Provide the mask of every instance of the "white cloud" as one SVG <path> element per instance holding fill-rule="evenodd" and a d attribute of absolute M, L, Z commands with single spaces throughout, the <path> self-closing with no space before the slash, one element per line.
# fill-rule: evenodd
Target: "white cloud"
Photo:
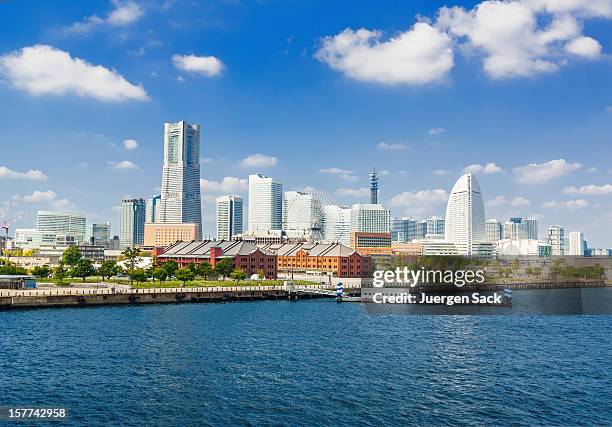
<path fill-rule="evenodd" d="M 18 196 L 13 197 L 14 200 L 20 200 L 27 203 L 38 204 L 42 203 L 46 203 L 50 206 L 55 209 L 70 209 L 74 207 L 74 204 L 65 198 L 58 198 L 56 193 L 52 190 L 48 190 L 44 191 L 36 190 L 32 194 L 26 195 L 22 197 Z"/>
<path fill-rule="evenodd" d="M 215 76 L 220 75 L 224 67 L 223 63 L 217 58 L 213 56 L 180 55 L 176 54 L 172 56 L 172 62 L 177 69 L 188 72 L 192 72 L 202 74 L 208 76 Z"/>
<path fill-rule="evenodd" d="M 382 40 L 382 32 L 363 29 L 354 30 L 348 28 L 336 35 L 323 38 L 321 46 L 315 55 L 318 60 L 327 64 L 332 68 L 355 80 L 388 84 L 421 85 L 443 81 L 453 66 L 453 52 L 451 38 L 426 22 L 418 22 L 410 29 L 386 40 Z"/>
<path fill-rule="evenodd" d="M 220 181 L 215 181 L 204 179 L 205 178 L 200 179 L 200 183 L 201 191 L 204 192 L 238 193 L 246 191 L 248 186 L 248 180 L 229 176 L 224 178 Z"/>
<path fill-rule="evenodd" d="M 441 127 L 435 127 L 430 129 L 429 129 L 428 133 L 431 135 L 438 135 L 446 132 L 446 129 L 445 129 Z"/>
<path fill-rule="evenodd" d="M 30 170 L 26 172 L 20 172 L 12 170 L 4 166 L 0 166 L 0 179 L 25 180 L 42 181 L 48 178 L 43 172 L 37 169 L 35 170 Z"/>
<path fill-rule="evenodd" d="M 365 197 L 370 195 L 370 190 L 367 188 L 340 188 L 337 190 L 337 194 L 348 197 Z"/>
<path fill-rule="evenodd" d="M 36 96 L 45 95 L 65 95 L 70 94 L 84 97 L 88 97 L 103 101 L 111 101 L 115 102 L 133 100 L 141 101 L 149 99 L 147 94 L 142 86 L 132 84 L 126 80 L 116 71 L 97 65 L 93 65 L 81 59 L 71 57 L 69 53 L 46 45 L 35 45 L 4 55 L 0 57 L 0 71 L 15 88 Z"/>
<path fill-rule="evenodd" d="M 437 28 L 450 34 L 459 42 L 464 42 L 462 48 L 470 54 L 482 53 L 485 72 L 492 78 L 506 78 L 528 76 L 555 71 L 567 61 L 567 54 L 593 58 L 599 55 L 601 47 L 596 40 L 582 35 L 582 21 L 587 18 L 598 17 L 610 17 L 610 0 L 595 0 L 600 7 L 588 6 L 589 0 L 512 0 L 508 1 L 483 1 L 470 10 L 460 7 L 440 8 L 436 23 Z"/>
<path fill-rule="evenodd" d="M 523 197 L 519 196 L 517 196 L 512 199 L 510 203 L 512 205 L 510 206 L 517 207 L 528 206 L 532 203 L 529 200 Z"/>
<path fill-rule="evenodd" d="M 409 147 L 405 144 L 399 143 L 391 143 L 381 142 L 377 144 L 378 148 L 385 151 L 400 151 L 405 150 Z"/>
<path fill-rule="evenodd" d="M 498 173 L 503 171 L 503 169 L 494 163 L 487 163 L 486 165 L 474 164 L 468 166 L 464 168 L 463 173 L 476 173 L 491 174 Z"/>
<path fill-rule="evenodd" d="M 578 188 L 574 186 L 565 187 L 562 191 L 566 194 L 596 195 L 601 195 L 612 194 L 612 184 L 607 184 L 603 185 L 590 185 L 582 186 Z"/>
<path fill-rule="evenodd" d="M 250 167 L 254 168 L 259 167 L 268 167 L 275 166 L 278 162 L 278 158 L 257 153 L 258 154 L 253 154 L 241 160 L 240 165 L 243 167 Z"/>
<path fill-rule="evenodd" d="M 413 215 L 422 215 L 439 213 L 439 212 L 447 202 L 449 195 L 444 189 L 434 189 L 430 190 L 423 190 L 415 192 L 404 192 L 392 197 L 389 204 L 393 207 L 405 208 L 405 213 Z"/>
<path fill-rule="evenodd" d="M 488 208 L 489 207 L 495 207 L 502 206 L 508 204 L 508 200 L 505 196 L 499 195 L 494 198 L 490 200 L 488 200 L 486 204 Z"/>
<path fill-rule="evenodd" d="M 574 55 L 592 59 L 600 56 L 602 48 L 598 41 L 590 37 L 579 37 L 566 44 L 565 49 L 568 53 L 570 53 Z"/>
<path fill-rule="evenodd" d="M 358 177 L 354 175 L 354 171 L 335 167 L 327 168 L 320 169 L 320 172 L 324 174 L 334 175 L 345 181 L 352 182 L 357 181 Z"/>
<path fill-rule="evenodd" d="M 550 209 L 571 209 L 569 210 L 581 209 L 589 206 L 591 204 L 587 200 L 583 199 L 576 199 L 578 200 L 556 201 L 551 201 L 543 203 L 542 207 Z"/>
<path fill-rule="evenodd" d="M 432 170 L 432 174 L 438 176 L 442 176 L 447 175 L 451 173 L 451 171 L 446 169 L 437 169 L 433 171 Z"/>
<path fill-rule="evenodd" d="M 136 140 L 132 139 L 127 139 L 123 141 L 124 148 L 127 150 L 133 150 L 137 148 L 138 147 L 138 143 Z"/>
<path fill-rule="evenodd" d="M 569 163 L 564 159 L 556 159 L 541 164 L 533 163 L 523 166 L 517 167 L 513 169 L 514 174 L 517 181 L 523 183 L 539 183 L 551 180 L 560 177 L 565 176 L 581 168 L 581 163 Z"/>
<path fill-rule="evenodd" d="M 91 31 L 100 26 L 107 25 L 118 27 L 125 26 L 134 23 L 144 15 L 143 10 L 139 5 L 133 2 L 128 2 L 122 3 L 118 1 L 114 1 L 115 7 L 107 16 L 106 18 L 102 18 L 96 15 L 93 15 L 86 18 L 81 22 L 75 23 L 66 29 L 66 32 L 71 33 L 82 34 Z"/>
<path fill-rule="evenodd" d="M 138 165 L 137 165 L 131 161 L 127 160 L 123 160 L 118 162 L 112 161 L 107 162 L 115 169 L 122 170 L 134 170 L 139 169 Z"/>

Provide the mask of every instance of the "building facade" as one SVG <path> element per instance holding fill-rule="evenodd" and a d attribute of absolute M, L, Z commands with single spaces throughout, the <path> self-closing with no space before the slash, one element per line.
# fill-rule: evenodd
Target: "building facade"
<path fill-rule="evenodd" d="M 388 255 L 392 254 L 392 246 L 391 233 L 351 232 L 350 247 L 362 255 Z"/>
<path fill-rule="evenodd" d="M 235 236 L 243 233 L 243 200 L 241 197 L 232 195 L 218 197 L 216 200 L 216 236 L 217 240 L 232 240 Z"/>
<path fill-rule="evenodd" d="M 415 239 L 416 239 L 416 220 L 408 218 L 393 218 L 391 221 L 391 229 L 392 241 L 398 243 L 408 243 Z"/>
<path fill-rule="evenodd" d="M 85 242 L 90 245 L 98 246 L 102 246 L 108 248 L 110 241 L 111 225 L 107 222 L 105 223 L 97 223 L 87 224 L 86 229 L 86 235 Z"/>
<path fill-rule="evenodd" d="M 142 245 L 144 242 L 144 229 L 146 213 L 146 204 L 144 199 L 140 198 L 141 199 L 123 199 L 121 204 L 120 213 L 120 247 L 123 248 L 131 247 L 135 245 Z"/>
<path fill-rule="evenodd" d="M 63 235 L 73 237 L 76 242 L 83 242 L 85 238 L 86 226 L 86 219 L 84 215 L 77 213 L 54 211 L 49 211 L 39 210 L 37 213 L 37 224 L 36 229 L 44 233 L 52 233 L 58 235 Z"/>
<path fill-rule="evenodd" d="M 256 175 L 249 175 L 248 186 L 248 231 L 269 230 L 281 230 L 283 217 L 282 213 L 283 207 L 283 195 L 282 184 L 277 182 L 272 178 L 258 174 Z"/>
<path fill-rule="evenodd" d="M 486 242 L 495 243 L 503 238 L 503 224 L 499 221 L 495 219 L 489 219 L 486 223 L 485 228 L 486 238 Z"/>
<path fill-rule="evenodd" d="M 337 242 L 346 246 L 350 245 L 351 219 L 351 208 L 345 206 L 331 205 L 323 206 L 323 239 L 327 242 Z"/>
<path fill-rule="evenodd" d="M 351 217 L 351 232 L 380 233 L 391 233 L 390 218 L 390 211 L 386 209 L 381 204 L 356 204 L 352 206 Z"/>
<path fill-rule="evenodd" d="M 585 243 L 584 234 L 581 232 L 574 231 L 569 233 L 569 252 L 565 255 L 576 256 L 584 256 L 585 253 L 584 248 L 584 241 Z"/>
<path fill-rule="evenodd" d="M 175 123 L 164 123 L 164 157 L 159 216 L 159 222 L 155 212 L 155 223 L 173 224 L 190 223 L 196 224 L 198 228 L 198 239 L 201 239 L 202 225 L 200 181 L 200 126 L 182 121 Z"/>
<path fill-rule="evenodd" d="M 461 176 L 452 188 L 446 210 L 445 235 L 445 240 L 455 244 L 459 254 L 471 256 L 477 252 L 479 244 L 485 242 L 486 238 L 485 227 L 485 214 L 483 196 L 479 185 L 474 175 L 468 173 Z"/>
<path fill-rule="evenodd" d="M 146 223 L 154 223 L 159 222 L 161 199 L 161 195 L 156 195 L 151 198 L 147 200 L 146 211 Z"/>
<path fill-rule="evenodd" d="M 312 194 L 295 191 L 289 191 L 284 193 L 283 220 L 283 230 L 300 233 L 304 235 L 308 234 L 315 223 L 320 222 L 315 218 L 316 214 L 315 201 Z"/>
<path fill-rule="evenodd" d="M 558 225 L 553 225 L 548 228 L 547 239 L 547 243 L 551 245 L 551 252 L 553 256 L 561 256 L 565 255 L 565 250 L 564 245 L 565 235 L 564 228 Z"/>
<path fill-rule="evenodd" d="M 184 241 L 188 242 L 197 240 L 197 236 L 198 228 L 197 224 L 184 223 L 180 224 L 170 224 L 146 223 L 144 227 L 144 246 L 151 247 L 168 246 L 180 241 Z"/>

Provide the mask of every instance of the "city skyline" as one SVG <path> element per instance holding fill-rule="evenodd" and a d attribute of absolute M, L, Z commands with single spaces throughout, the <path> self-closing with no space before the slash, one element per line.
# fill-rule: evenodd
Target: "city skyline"
<path fill-rule="evenodd" d="M 336 51 L 339 36 L 356 36 L 345 28 L 380 30 L 382 35 L 367 34 L 365 54 L 383 54 L 395 35 L 412 36 L 426 28 L 416 15 L 431 19 L 433 29 L 459 43 L 472 43 L 455 37 L 450 16 L 440 20 L 441 3 L 423 2 L 382 10 L 357 4 L 355 14 L 340 18 L 327 15 L 317 27 L 303 21 L 320 14 L 323 3 L 295 4 L 303 12 L 301 19 L 289 16 L 290 7 L 279 6 L 283 23 L 266 17 L 269 5 L 221 4 L 206 12 L 178 2 L 165 9 L 147 2 L 137 3 L 139 14 L 123 24 L 104 20 L 121 4 L 97 0 L 58 15 L 44 12 L 45 6 L 36 14 L 17 2 L 3 3 L 2 23 L 21 37 L 0 40 L 1 110 L 6 118 L 8 134 L 21 135 L 20 144 L 5 151 L 0 167 L 0 187 L 8 189 L 0 203 L 15 202 L 12 215 L 27 214 L 10 228 L 34 228 L 36 209 L 82 211 L 92 223 L 112 222 L 112 234 L 118 234 L 119 200 L 130 197 L 147 198 L 160 193 L 161 122 L 184 120 L 202 125 L 202 165 L 203 235 L 215 236 L 215 197 L 226 194 L 246 195 L 248 174 L 261 173 L 276 178 L 289 191 L 311 186 L 327 191 L 345 206 L 369 201 L 368 174 L 376 166 L 380 182 L 379 200 L 397 217 L 442 216 L 451 185 L 465 170 L 478 174 L 485 197 L 487 217 L 505 221 L 514 216 L 539 218 L 541 234 L 551 225 L 560 224 L 568 231 L 581 231 L 592 247 L 610 247 L 612 240 L 612 172 L 606 155 L 612 130 L 612 103 L 608 56 L 612 36 L 606 26 L 609 16 L 586 13 L 587 3 L 563 13 L 582 25 L 560 42 L 568 52 L 559 52 L 549 45 L 544 59 L 533 53 L 513 70 L 492 70 L 489 65 L 496 52 L 488 46 L 470 46 L 478 51 L 471 59 L 452 46 L 452 65 L 445 61 L 436 81 L 404 80 L 416 70 L 405 70 L 399 79 L 390 70 L 402 69 L 402 63 L 386 56 L 390 69 L 373 70 L 347 69 L 346 52 Z M 51 89 L 36 85 L 44 76 L 23 74 L 24 66 L 35 60 L 49 67 L 58 62 L 77 63 L 76 58 L 118 73 L 98 88 L 74 87 L 65 82 L 49 82 Z M 211 18 L 207 13 L 219 17 L 219 25 L 196 25 L 193 17 Z M 555 18 L 559 12 L 529 11 L 533 16 Z M 546 72 L 529 67 L 538 60 L 547 60 Z M 477 3 L 451 2 L 471 13 Z M 158 23 L 175 22 L 172 32 Z M 271 30 L 254 35 L 265 23 Z M 187 19 L 179 5 L 193 12 Z M 555 54 L 568 62 L 555 63 Z"/>

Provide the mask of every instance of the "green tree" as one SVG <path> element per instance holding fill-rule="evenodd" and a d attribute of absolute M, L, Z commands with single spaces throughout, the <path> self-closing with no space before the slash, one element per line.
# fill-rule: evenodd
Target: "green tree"
<path fill-rule="evenodd" d="M 265 278 L 265 271 L 262 269 L 261 269 L 257 271 L 257 274 L 260 280 L 264 280 Z"/>
<path fill-rule="evenodd" d="M 174 261 L 173 260 L 169 260 L 164 264 L 164 268 L 168 274 L 168 277 L 173 277 L 179 268 L 178 264 Z"/>
<path fill-rule="evenodd" d="M 215 266 L 214 271 L 219 274 L 219 276 L 225 277 L 229 277 L 233 271 L 234 269 L 234 260 L 230 258 L 222 258 Z"/>
<path fill-rule="evenodd" d="M 64 264 L 68 266 L 73 267 L 81 260 L 82 256 L 80 250 L 77 246 L 70 246 L 62 253 L 62 260 Z"/>
<path fill-rule="evenodd" d="M 127 247 L 122 253 L 126 260 L 126 268 L 128 276 L 130 279 L 130 285 L 132 285 L 134 280 L 133 278 L 133 274 L 136 269 L 138 261 L 140 254 L 140 250 L 137 248 Z"/>
<path fill-rule="evenodd" d="M 44 265 L 42 266 L 37 266 L 32 269 L 32 274 L 37 277 L 43 279 L 41 278 L 46 278 L 50 276 L 51 272 L 49 265 Z"/>
<path fill-rule="evenodd" d="M 152 274 L 153 278 L 158 280 L 163 283 L 166 279 L 167 279 L 168 275 L 167 271 L 163 268 L 162 267 L 158 267 L 153 270 Z"/>
<path fill-rule="evenodd" d="M 194 273 L 194 276 L 197 272 L 197 266 L 194 262 L 190 262 L 186 267 Z"/>
<path fill-rule="evenodd" d="M 208 262 L 202 262 L 202 263 L 198 265 L 197 272 L 198 275 L 202 277 L 206 280 L 213 275 L 213 270 L 211 266 Z"/>
<path fill-rule="evenodd" d="M 119 274 L 120 268 L 115 261 L 108 260 L 103 262 L 97 272 L 101 276 L 103 281 L 105 281 L 105 278 L 109 278 L 113 276 Z"/>
<path fill-rule="evenodd" d="M 82 281 L 85 282 L 87 277 L 91 276 L 95 273 L 95 269 L 91 260 L 87 259 L 80 259 L 77 263 L 71 270 L 71 277 L 78 277 L 82 278 Z"/>
<path fill-rule="evenodd" d="M 237 281 L 246 279 L 247 275 L 246 272 L 240 269 L 235 269 L 230 273 L 230 277 L 235 280 L 237 280 Z"/>
<path fill-rule="evenodd" d="M 175 275 L 176 279 L 181 281 L 183 282 L 183 286 L 185 285 L 187 281 L 192 281 L 194 278 L 194 274 L 190 269 L 186 268 L 181 268 L 176 271 Z"/>
<path fill-rule="evenodd" d="M 53 271 L 53 276 L 56 283 L 60 285 L 63 284 L 63 280 L 65 279 L 67 275 L 67 271 L 63 262 L 64 261 L 60 261 L 58 265 Z"/>
<path fill-rule="evenodd" d="M 0 266 L 0 274 L 7 275 L 25 275 L 27 274 L 27 270 L 25 268 L 19 267 L 10 262 L 6 261 L 4 265 Z"/>
<path fill-rule="evenodd" d="M 145 270 L 141 268 L 136 268 L 131 270 L 128 274 L 131 282 L 136 281 L 137 285 L 141 282 L 146 282 L 148 278 L 147 274 Z"/>

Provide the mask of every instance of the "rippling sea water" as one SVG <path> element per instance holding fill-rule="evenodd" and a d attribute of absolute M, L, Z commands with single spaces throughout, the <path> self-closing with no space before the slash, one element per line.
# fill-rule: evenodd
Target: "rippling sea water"
<path fill-rule="evenodd" d="M 277 424 L 284 425 L 394 425 L 398 424 L 443 425 L 467 424 L 612 425 L 612 316 L 447 316 L 409 315 L 399 312 L 372 313 L 359 304 L 338 304 L 327 299 L 294 302 L 278 301 L 234 303 L 22 310 L 0 312 L 0 370 L 0 405 L 28 404 L 66 406 L 71 412 L 70 425 L 244 425 Z"/>

